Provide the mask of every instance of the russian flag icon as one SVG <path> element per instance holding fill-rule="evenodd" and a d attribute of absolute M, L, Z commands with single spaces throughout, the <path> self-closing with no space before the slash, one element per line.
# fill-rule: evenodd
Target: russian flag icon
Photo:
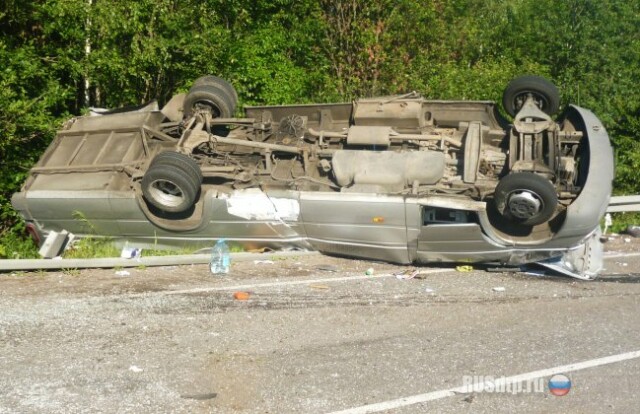
<path fill-rule="evenodd" d="M 572 386 L 571 381 L 568 377 L 562 374 L 556 374 L 550 378 L 548 384 L 549 390 L 553 395 L 558 396 L 563 396 L 568 394 Z"/>

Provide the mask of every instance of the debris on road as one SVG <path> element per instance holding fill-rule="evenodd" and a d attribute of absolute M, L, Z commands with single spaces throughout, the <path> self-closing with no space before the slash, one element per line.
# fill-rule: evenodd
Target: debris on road
<path fill-rule="evenodd" d="M 310 288 L 315 289 L 325 290 L 329 290 L 331 288 L 327 285 L 319 285 L 315 284 L 313 285 L 309 285 Z"/>
<path fill-rule="evenodd" d="M 546 271 L 544 270 L 528 270 L 524 272 L 525 275 L 534 276 L 544 276 L 546 275 Z"/>
<path fill-rule="evenodd" d="M 495 292 L 505 292 L 506 290 L 506 288 L 501 286 L 497 287 L 495 287 L 491 289 Z"/>
<path fill-rule="evenodd" d="M 271 260 L 254 260 L 253 263 L 257 265 L 262 264 L 274 264 L 275 262 Z"/>
<path fill-rule="evenodd" d="M 374 271 L 375 270 L 371 267 L 369 268 L 365 271 L 366 276 L 367 274 L 368 276 L 373 275 Z"/>
<path fill-rule="evenodd" d="M 122 249 L 120 257 L 124 259 L 138 259 L 140 258 L 142 253 L 142 249 L 125 245 Z"/>
<path fill-rule="evenodd" d="M 143 371 L 143 369 L 136 366 L 137 365 L 132 365 L 129 367 L 129 371 L 131 371 L 135 373 L 139 373 Z"/>
<path fill-rule="evenodd" d="M 522 269 L 519 267 L 491 267 L 486 269 L 487 272 L 500 272 L 498 273 L 507 272 L 520 272 Z"/>
<path fill-rule="evenodd" d="M 184 399 L 203 400 L 207 400 L 212 399 L 217 397 L 217 393 L 213 392 L 211 393 L 197 394 L 193 394 L 189 395 L 189 394 L 184 395 L 180 395 L 180 397 Z"/>
<path fill-rule="evenodd" d="M 40 256 L 46 259 L 50 259 L 59 255 L 67 248 L 72 245 L 76 235 L 65 230 L 59 232 L 55 231 L 50 231 L 48 235 L 40 247 L 39 252 Z"/>
<path fill-rule="evenodd" d="M 326 264 L 322 264 L 315 267 L 316 270 L 331 272 L 338 272 L 339 270 L 338 266 Z"/>
<path fill-rule="evenodd" d="M 416 277 L 419 273 L 418 269 L 407 269 L 400 272 L 393 274 L 395 275 L 397 279 L 402 280 L 412 279 Z"/>
<path fill-rule="evenodd" d="M 461 266 L 456 266 L 456 271 L 461 272 L 470 272 L 474 270 L 473 267 L 474 266 L 466 265 L 459 265 Z"/>
<path fill-rule="evenodd" d="M 130 272 L 129 272 L 125 270 L 119 270 L 121 271 L 117 271 L 114 273 L 118 276 L 124 277 L 125 276 L 130 276 Z"/>
<path fill-rule="evenodd" d="M 612 217 L 610 213 L 607 213 L 605 216 L 605 224 L 604 229 L 602 234 L 604 237 L 607 233 L 608 229 L 612 226 L 613 222 L 612 221 Z"/>
<path fill-rule="evenodd" d="M 475 398 L 476 394 L 475 393 L 471 393 L 471 394 L 464 398 L 462 401 L 469 403 L 472 403 Z"/>
<path fill-rule="evenodd" d="M 233 294 L 234 299 L 237 300 L 244 301 L 249 299 L 250 297 L 250 293 L 248 292 L 238 291 Z"/>
<path fill-rule="evenodd" d="M 640 237 L 640 226 L 634 225 L 629 225 L 626 230 L 626 233 L 630 235 L 635 238 L 636 238 Z"/>

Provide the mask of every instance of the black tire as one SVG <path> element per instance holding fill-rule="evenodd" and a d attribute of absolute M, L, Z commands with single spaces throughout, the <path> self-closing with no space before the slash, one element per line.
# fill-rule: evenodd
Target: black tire
<path fill-rule="evenodd" d="M 221 89 L 225 90 L 232 99 L 233 106 L 237 107 L 238 101 L 238 97 L 237 92 L 233 86 L 227 81 L 217 76 L 208 75 L 199 78 L 195 80 L 192 86 L 208 85 L 212 85 L 217 86 Z"/>
<path fill-rule="evenodd" d="M 143 195 L 148 202 L 162 211 L 169 213 L 181 213 L 192 207 L 200 190 L 201 180 L 195 176 L 201 177 L 201 171 L 192 159 L 179 153 L 184 158 L 165 155 L 158 160 L 156 157 L 144 175 L 141 183 Z"/>
<path fill-rule="evenodd" d="M 555 212 L 558 204 L 557 194 L 555 188 L 551 182 L 545 178 L 536 174 L 527 172 L 517 172 L 508 175 L 501 180 L 496 187 L 494 195 L 494 202 L 497 209 L 503 217 L 523 225 L 532 226 L 541 224 L 551 219 Z"/>
<path fill-rule="evenodd" d="M 542 111 L 551 116 L 558 111 L 560 103 L 560 95 L 558 90 L 555 85 L 543 77 L 531 75 L 526 75 L 513 79 L 507 86 L 503 94 L 503 105 L 506 112 L 513 117 L 517 114 L 526 100 L 528 95 L 532 94 L 538 106 Z"/>
<path fill-rule="evenodd" d="M 233 98 L 227 93 L 227 91 L 216 85 L 202 84 L 191 88 L 186 97 L 183 106 L 183 112 L 185 116 L 191 116 L 196 109 L 209 109 L 214 118 L 231 118 L 235 111 L 235 106 L 233 102 Z"/>
<path fill-rule="evenodd" d="M 171 151 L 165 151 L 156 155 L 152 161 L 150 166 L 165 165 L 172 165 L 182 169 L 186 172 L 190 172 L 192 179 L 200 185 L 204 179 L 200 168 L 196 162 L 188 156 L 184 154 Z"/>

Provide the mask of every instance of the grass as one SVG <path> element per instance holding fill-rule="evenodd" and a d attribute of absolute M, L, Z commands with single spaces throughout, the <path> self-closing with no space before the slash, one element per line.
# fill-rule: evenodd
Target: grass
<path fill-rule="evenodd" d="M 27 237 L 26 238 L 19 235 L 10 231 L 0 235 L 0 259 L 25 259 L 40 258 L 38 252 L 38 248 L 31 238 Z"/>
<path fill-rule="evenodd" d="M 111 239 L 107 238 L 99 238 L 90 236 L 81 239 L 63 253 L 63 257 L 67 259 L 105 258 L 116 257 L 120 257 L 120 250 L 115 245 Z"/>
<path fill-rule="evenodd" d="M 235 245 L 229 245 L 229 249 L 230 253 L 238 253 L 246 251 L 244 250 L 246 249 L 242 246 L 233 244 Z"/>
<path fill-rule="evenodd" d="M 100 238 L 91 236 L 81 239 L 75 243 L 73 247 L 65 251 L 63 255 L 64 258 L 84 259 L 93 258 L 115 258 L 120 257 L 121 249 L 117 247 L 113 239 L 109 238 Z M 193 253 L 198 248 L 187 248 L 163 249 L 157 248 L 142 249 L 142 257 L 159 256 L 182 255 Z"/>
<path fill-rule="evenodd" d="M 160 249 L 156 248 L 148 249 L 143 249 L 142 256 L 160 256 L 181 255 L 192 254 L 193 252 L 198 250 L 198 248 L 188 248 L 182 247 L 184 248 L 168 249 Z"/>
<path fill-rule="evenodd" d="M 640 225 L 640 213 L 636 212 L 626 212 L 622 213 L 612 213 L 612 219 L 613 223 L 609 231 L 610 232 L 619 233 L 624 231 L 630 225 Z"/>
<path fill-rule="evenodd" d="M 75 268 L 64 268 L 62 269 L 61 269 L 63 273 L 64 274 L 68 276 L 79 276 L 81 273 L 79 269 Z"/>

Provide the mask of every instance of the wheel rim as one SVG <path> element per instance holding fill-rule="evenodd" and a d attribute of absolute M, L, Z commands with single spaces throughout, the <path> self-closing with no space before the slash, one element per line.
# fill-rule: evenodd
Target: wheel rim
<path fill-rule="evenodd" d="M 206 111 L 210 112 L 213 118 L 219 118 L 222 112 L 218 105 L 211 101 L 207 100 L 200 100 L 194 103 L 193 108 L 198 111 Z"/>
<path fill-rule="evenodd" d="M 185 196 L 182 189 L 172 181 L 159 179 L 161 180 L 154 180 L 149 187 L 149 194 L 159 203 L 167 207 L 177 207 L 181 205 L 185 202 Z"/>
<path fill-rule="evenodd" d="M 534 102 L 539 109 L 543 111 L 549 107 L 549 103 L 546 97 L 533 91 L 523 91 L 514 97 L 513 102 L 514 107 L 517 113 L 521 109 L 524 104 L 529 96 L 533 97 Z"/>
<path fill-rule="evenodd" d="M 538 215 L 544 208 L 544 204 L 541 198 L 535 193 L 528 190 L 517 190 L 512 192 L 511 192 L 508 198 L 508 209 L 512 216 L 521 219 L 530 219 Z"/>

